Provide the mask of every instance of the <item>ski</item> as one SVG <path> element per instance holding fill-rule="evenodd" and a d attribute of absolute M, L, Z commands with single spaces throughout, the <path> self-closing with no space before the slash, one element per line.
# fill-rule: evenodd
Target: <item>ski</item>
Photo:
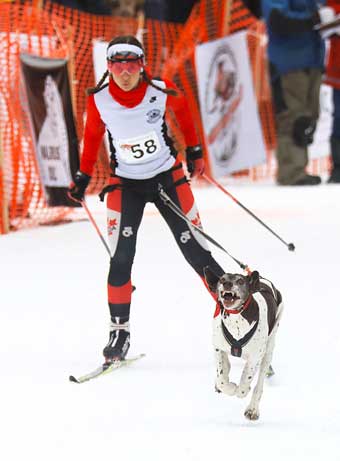
<path fill-rule="evenodd" d="M 83 383 L 98 377 L 104 375 L 108 374 L 122 367 L 129 366 L 134 362 L 146 356 L 143 353 L 133 357 L 122 360 L 116 360 L 109 364 L 105 363 L 96 369 L 89 373 L 78 378 L 77 378 L 72 375 L 69 376 L 69 381 L 77 383 Z"/>

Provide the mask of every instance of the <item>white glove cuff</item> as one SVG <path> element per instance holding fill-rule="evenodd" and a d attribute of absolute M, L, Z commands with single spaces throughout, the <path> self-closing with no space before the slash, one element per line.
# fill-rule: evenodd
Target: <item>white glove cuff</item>
<path fill-rule="evenodd" d="M 325 7 L 321 7 L 318 11 L 320 18 L 322 24 L 330 22 L 334 20 L 335 16 L 335 12 L 333 8 L 326 6 Z"/>

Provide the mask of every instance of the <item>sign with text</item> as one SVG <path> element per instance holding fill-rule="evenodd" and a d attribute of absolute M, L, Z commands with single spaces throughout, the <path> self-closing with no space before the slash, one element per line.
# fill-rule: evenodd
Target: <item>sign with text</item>
<path fill-rule="evenodd" d="M 34 136 L 37 159 L 41 180 L 45 190 L 47 201 L 50 206 L 78 206 L 66 196 L 67 188 L 72 181 L 72 177 L 79 167 L 78 141 L 74 122 L 67 66 L 67 61 L 63 59 L 57 59 L 43 58 L 22 53 L 20 57 L 22 71 L 31 123 Z"/>

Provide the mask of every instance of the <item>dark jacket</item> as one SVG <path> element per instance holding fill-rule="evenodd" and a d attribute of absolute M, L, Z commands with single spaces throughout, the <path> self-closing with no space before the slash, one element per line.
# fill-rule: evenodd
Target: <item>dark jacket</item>
<path fill-rule="evenodd" d="M 318 5 L 325 3 L 325 0 L 262 0 L 262 12 L 267 26 L 269 42 L 268 45 L 268 53 L 270 62 L 274 65 L 278 74 L 283 74 L 292 71 L 307 68 L 324 68 L 325 50 L 324 41 L 318 32 L 312 29 L 319 21 L 318 12 Z"/>

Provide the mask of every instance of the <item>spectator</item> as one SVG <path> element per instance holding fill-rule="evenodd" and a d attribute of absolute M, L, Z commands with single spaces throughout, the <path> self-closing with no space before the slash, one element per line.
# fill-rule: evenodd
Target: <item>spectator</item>
<path fill-rule="evenodd" d="M 323 40 L 319 33 L 313 27 L 320 22 L 320 15 L 323 9 L 318 10 L 319 1 L 313 0 L 262 0 L 262 12 L 267 26 L 269 43 L 268 50 L 277 132 L 277 159 L 278 163 L 277 182 L 282 185 L 315 185 L 320 184 L 321 180 L 319 176 L 310 175 L 305 172 L 308 162 L 308 147 L 312 142 L 317 120 L 319 115 L 319 94 L 325 55 L 325 49 Z"/>
<path fill-rule="evenodd" d="M 331 146 L 332 168 L 331 174 L 328 183 L 340 183 L 340 25 L 337 29 L 333 30 L 333 34 L 330 38 L 330 46 L 328 63 L 327 68 L 327 73 L 325 82 L 333 87 L 333 101 L 334 105 L 333 124 L 331 139 Z M 340 0 L 328 0 L 327 5 L 333 8 L 335 14 L 340 14 Z"/>

